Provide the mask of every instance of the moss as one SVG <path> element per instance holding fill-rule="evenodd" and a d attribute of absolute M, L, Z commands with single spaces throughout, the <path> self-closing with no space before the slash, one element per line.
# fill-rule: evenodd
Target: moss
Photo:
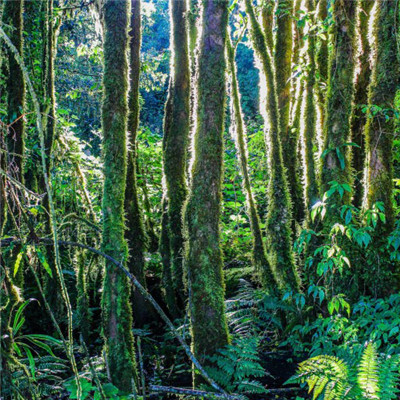
<path fill-rule="evenodd" d="M 187 251 L 185 260 L 188 277 L 191 326 L 194 353 L 200 361 L 204 361 L 204 356 L 214 354 L 216 350 L 226 345 L 229 341 L 228 329 L 224 311 L 224 288 L 222 268 L 223 264 L 220 240 L 221 189 L 222 183 L 224 111 L 225 101 L 225 47 L 228 19 L 228 1 L 202 0 L 202 32 L 199 44 L 197 100 L 197 125 L 194 138 L 194 150 L 191 174 L 191 186 L 185 211 L 185 221 L 187 232 Z"/>
<path fill-rule="evenodd" d="M 317 82 L 316 93 L 318 101 L 317 104 L 319 110 L 321 122 L 321 128 L 323 128 L 325 115 L 324 111 L 325 109 L 326 92 L 326 88 L 328 76 L 328 62 L 329 56 L 328 41 L 328 37 L 319 37 L 316 41 L 316 66 L 317 68 L 316 72 Z M 326 23 L 328 15 L 328 0 L 319 0 L 317 8 L 317 23 L 324 24 Z"/>
<path fill-rule="evenodd" d="M 187 193 L 186 175 L 188 144 L 190 121 L 190 76 L 189 53 L 189 40 L 186 19 L 187 10 L 186 1 L 178 1 L 170 0 L 171 22 L 171 41 L 172 47 L 171 74 L 168 97 L 165 109 L 163 146 L 163 168 L 166 186 L 166 193 L 168 200 L 168 229 L 170 245 L 172 281 L 178 298 L 183 302 L 184 297 L 183 270 L 183 249 L 184 245 L 183 232 L 183 217 L 182 212 Z"/>
<path fill-rule="evenodd" d="M 129 111 L 128 121 L 129 143 L 127 157 L 127 167 L 125 197 L 126 226 L 125 237 L 128 243 L 129 249 L 128 269 L 132 272 L 143 286 L 146 287 L 145 272 L 145 252 L 148 240 L 144 225 L 143 215 L 138 195 L 136 164 L 137 150 L 137 143 L 136 143 L 140 109 L 139 102 L 140 56 L 141 38 L 141 0 L 131 0 L 132 7 L 129 33 L 130 43 L 129 61 L 130 73 L 130 88 L 128 101 Z M 149 305 L 138 291 L 134 289 L 133 296 L 133 309 L 136 325 L 141 328 L 146 322 L 146 317 L 151 311 Z"/>
<path fill-rule="evenodd" d="M 8 163 L 13 165 L 13 173 L 15 173 L 15 178 L 21 182 L 24 182 L 23 173 L 25 130 L 24 118 L 19 118 L 24 114 L 25 98 L 25 84 L 22 70 L 15 58 L 8 49 L 8 67 L 7 90 L 8 95 L 7 108 L 7 113 L 8 123 L 12 124 L 9 130 L 7 139 L 8 151 L 17 155 L 9 158 Z M 23 57 L 23 16 L 24 0 L 16 0 L 14 1 L 6 1 L 3 13 L 3 22 L 13 28 L 8 32 L 11 41 L 19 52 Z"/>
<path fill-rule="evenodd" d="M 80 333 L 85 343 L 88 343 L 89 339 L 90 331 L 90 321 L 89 298 L 87 288 L 87 281 L 86 258 L 84 250 L 79 249 L 76 253 L 75 257 L 76 288 L 77 292 L 76 307 L 77 318 L 76 318 Z"/>
<path fill-rule="evenodd" d="M 328 83 L 326 117 L 324 131 L 323 157 L 320 177 L 321 181 L 320 188 L 322 193 L 326 192 L 330 186 L 329 182 L 336 181 L 342 184 L 351 182 L 349 156 L 349 149 L 346 145 L 350 140 L 350 120 L 353 108 L 354 84 L 353 86 L 356 59 L 355 32 L 357 3 L 352 1 L 338 0 L 332 3 L 333 16 L 333 24 L 331 28 L 332 48 L 329 59 Z M 339 198 L 335 195 L 330 197 L 331 204 L 338 203 Z M 351 199 L 348 193 L 344 198 L 345 203 Z M 339 158 L 337 152 L 342 156 L 343 164 Z"/>
<path fill-rule="evenodd" d="M 251 186 L 248 165 L 248 153 L 246 141 L 246 133 L 240 101 L 239 87 L 235 62 L 236 46 L 234 49 L 228 34 L 227 46 L 228 62 L 231 79 L 231 112 L 232 116 L 231 121 L 231 129 L 234 137 L 238 155 L 240 167 L 243 177 L 243 187 L 246 194 L 248 213 L 253 240 L 252 259 L 253 265 L 260 276 L 264 287 L 271 292 L 275 291 L 277 287 L 276 279 L 266 256 L 259 216 L 256 205 Z"/>
<path fill-rule="evenodd" d="M 365 160 L 365 140 L 364 131 L 367 120 L 367 116 L 362 107 L 368 103 L 368 86 L 370 81 L 371 67 L 369 60 L 371 51 L 368 36 L 369 19 L 374 2 L 367 0 L 360 0 L 359 5 L 357 25 L 359 45 L 358 66 L 358 72 L 356 81 L 354 102 L 355 106 L 351 122 L 352 136 L 352 140 L 358 147 L 353 147 L 352 164 L 355 178 L 354 183 L 354 191 L 353 204 L 357 207 L 361 207 L 363 194 L 363 175 Z"/>
<path fill-rule="evenodd" d="M 316 138 L 316 112 L 314 98 L 314 93 L 316 82 L 315 76 L 316 72 L 315 59 L 315 36 L 310 30 L 314 22 L 310 13 L 309 27 L 309 34 L 307 40 L 307 63 L 308 67 L 305 88 L 303 111 L 304 129 L 303 137 L 304 143 L 304 159 L 305 197 L 306 208 L 308 212 L 317 201 L 319 193 L 316 174 L 316 167 L 314 151 Z M 315 8 L 314 0 L 308 0 L 307 3 L 308 12 L 312 13 Z"/>
<path fill-rule="evenodd" d="M 291 204 L 285 168 L 284 168 L 280 138 L 280 125 L 274 73 L 271 59 L 266 46 L 266 41 L 253 9 L 251 0 L 245 0 L 246 9 L 250 22 L 252 43 L 261 65 L 261 71 L 265 75 L 267 87 L 266 112 L 270 129 L 266 132 L 269 172 L 270 179 L 268 187 L 268 209 L 266 225 L 267 247 L 271 266 L 277 278 L 280 289 L 284 290 L 288 287 L 293 290 L 299 290 L 299 277 L 295 267 L 292 249 L 292 237 L 291 225 L 292 221 Z"/>
<path fill-rule="evenodd" d="M 177 305 L 173 283 L 172 273 L 171 269 L 170 250 L 170 244 L 168 228 L 168 209 L 167 202 L 168 200 L 164 197 L 162 201 L 162 206 L 161 229 L 159 249 L 161 256 L 163 269 L 162 270 L 162 286 L 164 293 L 164 297 L 169 311 L 171 315 L 174 319 L 179 317 L 181 313 Z"/>
<path fill-rule="evenodd" d="M 104 75 L 103 80 L 104 92 L 102 108 L 103 150 L 104 164 L 103 219 L 102 251 L 116 259 L 126 262 L 128 251 L 124 235 L 125 231 L 124 218 L 124 205 L 127 163 L 126 144 L 126 138 L 128 111 L 127 97 L 128 93 L 128 33 L 130 5 L 128 0 L 115 1 L 111 0 L 106 0 L 104 4 Z M 132 329 L 132 312 L 130 304 L 130 286 L 125 276 L 110 262 L 106 260 L 102 302 L 103 332 L 105 340 L 105 347 L 110 381 L 123 392 L 128 393 L 132 391 L 132 381 L 136 374 L 136 370 Z"/>
<path fill-rule="evenodd" d="M 274 3 L 272 0 L 268 0 L 264 2 L 261 11 L 263 31 L 266 39 L 268 50 L 272 53 L 274 46 L 273 25 L 274 7 Z"/>
<path fill-rule="evenodd" d="M 369 112 L 365 128 L 366 168 L 366 180 L 365 206 L 370 207 L 377 202 L 384 202 L 387 223 L 383 228 L 386 232 L 391 230 L 394 224 L 393 195 L 393 155 L 392 150 L 395 119 L 393 113 L 395 96 L 400 84 L 400 71 L 396 41 L 396 29 L 398 25 L 398 20 L 396 8 L 392 6 L 391 2 L 380 0 L 376 2 L 375 18 L 372 28 L 373 42 L 371 46 L 373 53 L 371 81 L 368 94 Z M 384 111 L 374 113 L 371 107 L 378 106 L 390 114 L 387 119 Z"/>

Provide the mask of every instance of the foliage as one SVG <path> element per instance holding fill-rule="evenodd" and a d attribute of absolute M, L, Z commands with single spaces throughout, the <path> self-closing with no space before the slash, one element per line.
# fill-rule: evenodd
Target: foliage
<path fill-rule="evenodd" d="M 400 381 L 399 368 L 400 360 L 398 355 L 394 356 L 388 356 L 384 354 L 378 354 L 376 349 L 373 343 L 368 343 L 364 349 L 360 359 L 355 361 L 350 359 L 345 360 L 332 356 L 323 355 L 312 358 L 300 363 L 296 376 L 289 381 L 296 382 L 307 383 L 309 388 L 309 392 L 313 392 L 313 399 L 337 400 L 352 399 L 350 400 L 373 399 L 389 400 L 397 398 L 399 392 L 398 385 Z"/>
<path fill-rule="evenodd" d="M 266 376 L 267 372 L 261 366 L 257 348 L 259 340 L 257 337 L 246 337 L 244 338 L 237 338 L 233 340 L 231 345 L 219 350 L 212 356 L 208 357 L 211 364 L 207 369 L 211 376 L 223 387 L 230 392 L 241 394 L 261 393 L 265 393 L 266 389 L 257 379 Z"/>

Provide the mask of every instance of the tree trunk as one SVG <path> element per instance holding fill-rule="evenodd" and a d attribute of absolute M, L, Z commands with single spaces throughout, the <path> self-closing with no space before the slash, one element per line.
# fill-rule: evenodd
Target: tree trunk
<path fill-rule="evenodd" d="M 359 0 L 358 25 L 359 54 L 358 59 L 358 67 L 359 71 L 357 76 L 354 102 L 355 106 L 351 121 L 352 137 L 352 141 L 357 145 L 353 149 L 352 165 L 354 170 L 355 177 L 354 182 L 354 191 L 353 204 L 357 207 L 361 207 L 363 194 L 363 179 L 365 160 L 365 133 L 364 131 L 367 120 L 367 114 L 363 108 L 368 102 L 368 88 L 370 81 L 371 72 L 370 57 L 371 53 L 370 44 L 368 38 L 368 26 L 370 15 L 374 2 L 367 0 Z"/>
<path fill-rule="evenodd" d="M 180 1 L 170 0 L 171 24 L 171 43 L 172 49 L 171 74 L 168 97 L 165 109 L 163 146 L 163 162 L 167 201 L 169 246 L 172 278 L 177 300 L 183 308 L 184 301 L 183 262 L 183 249 L 184 245 L 183 230 L 183 207 L 187 194 L 186 174 L 188 145 L 190 122 L 190 77 L 189 52 L 189 39 L 186 21 L 187 7 L 186 0 Z"/>
<path fill-rule="evenodd" d="M 311 30 L 314 20 L 311 13 L 315 10 L 314 0 L 308 0 L 306 5 L 311 16 L 309 22 L 309 28 L 307 42 L 307 57 L 306 62 L 308 66 L 307 77 L 305 84 L 305 91 L 302 108 L 303 112 L 302 119 L 304 122 L 303 138 L 304 142 L 304 161 L 305 201 L 308 216 L 313 205 L 317 202 L 319 193 L 316 175 L 315 153 L 316 143 L 316 113 L 314 97 L 316 68 L 315 63 L 315 38 L 314 34 Z"/>
<path fill-rule="evenodd" d="M 330 188 L 330 182 L 335 181 L 341 184 L 350 183 L 351 179 L 350 173 L 349 150 L 348 144 L 350 140 L 350 122 L 354 93 L 354 77 L 356 56 L 355 37 L 355 24 L 357 3 L 353 1 L 339 0 L 332 3 L 333 13 L 333 22 L 331 35 L 332 39 L 332 48 L 329 60 L 329 75 L 328 82 L 326 118 L 324 129 L 324 139 L 322 159 L 321 182 L 322 195 Z M 330 205 L 336 203 L 340 200 L 338 194 L 329 198 Z M 348 202 L 350 198 L 348 192 L 343 201 Z"/>
<path fill-rule="evenodd" d="M 191 188 L 185 214 L 188 241 L 187 245 L 186 264 L 189 288 L 189 301 L 193 347 L 196 357 L 204 363 L 204 356 L 214 354 L 216 350 L 228 344 L 229 340 L 224 303 L 223 263 L 220 240 L 221 186 L 222 179 L 225 90 L 225 48 L 228 19 L 228 0 L 202 0 L 202 31 L 199 46 L 197 98 L 197 126 L 194 139 L 194 158 L 191 173 Z"/>
<path fill-rule="evenodd" d="M 129 111 L 128 120 L 129 143 L 127 157 L 127 173 L 126 178 L 125 201 L 126 225 L 125 237 L 128 243 L 129 251 L 128 268 L 137 278 L 142 285 L 146 288 L 145 271 L 145 252 L 148 238 L 145 231 L 142 211 L 138 196 L 136 161 L 137 145 L 136 141 L 139 122 L 139 115 L 140 111 L 139 104 L 140 55 L 141 41 L 141 0 L 131 0 L 131 14 L 129 35 L 130 41 L 130 51 L 129 55 L 130 73 Z M 133 309 L 136 326 L 141 327 L 147 322 L 150 322 L 147 317 L 151 314 L 147 303 L 143 297 L 138 291 L 134 289 L 133 294 Z"/>
<path fill-rule="evenodd" d="M 127 246 L 124 236 L 125 231 L 124 218 L 124 205 L 127 163 L 126 138 L 128 111 L 127 97 L 128 93 L 128 52 L 129 42 L 128 35 L 130 4 L 129 0 L 106 0 L 104 4 L 104 75 L 103 79 L 104 93 L 102 108 L 103 149 L 104 165 L 103 218 L 103 235 L 102 248 L 103 252 L 118 260 L 126 263 L 128 252 Z M 136 370 L 132 329 L 132 312 L 130 302 L 130 286 L 125 276 L 110 262 L 106 260 L 102 302 L 103 328 L 109 376 L 111 382 L 123 392 L 132 393 L 132 381 L 136 374 Z"/>
<path fill-rule="evenodd" d="M 268 209 L 266 229 L 267 241 L 267 250 L 269 254 L 271 266 L 277 278 L 279 287 L 283 291 L 287 288 L 298 292 L 300 283 L 298 274 L 295 267 L 292 249 L 292 237 L 291 225 L 292 221 L 290 196 L 282 154 L 280 138 L 280 125 L 274 73 L 272 62 L 266 46 L 266 41 L 254 12 L 251 0 L 245 0 L 246 9 L 250 22 L 252 41 L 254 49 L 260 61 L 261 71 L 265 77 L 267 86 L 266 113 L 269 125 L 269 131 L 266 137 L 268 153 L 269 171 L 270 180 L 268 187 Z"/>
<path fill-rule="evenodd" d="M 255 200 L 252 191 L 248 166 L 248 153 L 246 139 L 246 132 L 240 100 L 240 95 L 235 62 L 236 48 L 232 46 L 229 36 L 227 41 L 228 51 L 228 63 L 231 80 L 231 88 L 230 92 L 231 102 L 231 131 L 234 138 L 239 159 L 239 163 L 243 178 L 243 189 L 246 195 L 248 213 L 253 240 L 252 259 L 253 265 L 256 271 L 260 275 L 263 286 L 271 293 L 274 293 L 277 287 L 277 283 L 274 275 L 266 256 L 259 216 Z"/>
<path fill-rule="evenodd" d="M 400 72 L 396 39 L 398 23 L 397 12 L 391 1 L 380 0 L 375 3 L 376 11 L 372 28 L 373 38 L 371 49 L 373 53 L 371 81 L 368 94 L 368 102 L 369 108 L 365 130 L 366 148 L 366 171 L 365 206 L 370 208 L 377 202 L 382 202 L 385 208 L 386 218 L 385 230 L 390 231 L 394 225 L 394 213 L 392 201 L 393 191 L 393 159 L 392 150 L 395 127 L 395 117 L 393 113 L 395 96 L 400 84 Z"/>

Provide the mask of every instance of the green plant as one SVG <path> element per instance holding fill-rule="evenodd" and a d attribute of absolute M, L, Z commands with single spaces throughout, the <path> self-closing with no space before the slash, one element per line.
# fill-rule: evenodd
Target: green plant
<path fill-rule="evenodd" d="M 286 383 L 292 383 L 296 382 L 307 383 L 309 389 L 309 393 L 313 392 L 313 400 L 319 399 L 322 400 L 356 400 L 373 399 L 388 400 L 395 399 L 400 391 L 398 387 L 400 380 L 399 370 L 400 360 L 399 355 L 391 356 L 378 354 L 374 344 L 370 343 L 365 347 L 360 359 L 355 362 L 351 358 L 344 360 L 334 356 L 326 355 L 322 355 L 308 359 L 300 364 L 296 375 Z"/>
<path fill-rule="evenodd" d="M 232 344 L 226 346 L 208 359 L 211 365 L 207 370 L 210 375 L 215 381 L 229 392 L 239 393 L 240 394 L 265 393 L 267 390 L 257 379 L 268 375 L 261 365 L 258 353 L 258 343 L 259 341 L 257 337 L 235 338 Z"/>

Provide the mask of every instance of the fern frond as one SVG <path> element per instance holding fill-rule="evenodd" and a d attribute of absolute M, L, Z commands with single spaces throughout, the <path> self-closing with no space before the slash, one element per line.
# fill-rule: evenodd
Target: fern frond
<path fill-rule="evenodd" d="M 365 349 L 362 355 L 359 366 L 358 370 L 357 381 L 363 395 L 367 399 L 379 399 L 378 371 L 377 354 L 375 347 L 372 343 L 369 343 Z"/>

